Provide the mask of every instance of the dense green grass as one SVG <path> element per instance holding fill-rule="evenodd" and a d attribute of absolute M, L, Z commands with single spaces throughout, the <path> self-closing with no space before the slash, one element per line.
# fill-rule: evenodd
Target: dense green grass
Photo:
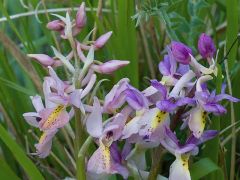
<path fill-rule="evenodd" d="M 52 54 L 51 45 L 57 46 L 55 38 L 62 51 L 67 53 L 68 45 L 58 41 L 58 36 L 48 31 L 45 26 L 49 19 L 55 18 L 47 13 L 38 14 L 45 7 L 41 3 L 36 11 L 39 0 L 23 0 L 25 6 L 17 0 L 0 0 L 0 15 L 7 18 L 0 20 L 0 120 L 0 179 L 28 179 L 49 179 L 63 178 L 75 174 L 73 165 L 71 161 L 72 152 L 71 148 L 65 149 L 66 143 L 72 144 L 71 137 L 66 129 L 60 131 L 54 141 L 53 152 L 49 157 L 42 160 L 27 154 L 35 151 L 34 144 L 39 132 L 27 125 L 21 115 L 33 109 L 29 97 L 30 95 L 41 94 L 41 81 L 46 72 L 39 64 L 31 61 L 26 57 L 26 53 L 45 53 Z M 128 77 L 134 86 L 143 89 L 149 85 L 147 79 L 159 76 L 157 64 L 163 59 L 164 47 L 172 40 L 179 40 L 194 48 L 201 31 L 212 35 L 219 50 L 218 63 L 222 60 L 236 38 L 239 30 L 240 1 L 236 0 L 201 0 L 197 1 L 179 0 L 164 1 L 156 0 L 104 0 L 102 18 L 97 17 L 95 9 L 98 5 L 98 1 L 87 0 L 86 5 L 90 8 L 88 12 L 88 25 L 78 38 L 82 39 L 92 28 L 96 21 L 97 29 L 97 34 L 112 30 L 114 35 L 102 52 L 96 54 L 99 60 L 117 59 L 130 60 L 130 65 L 119 71 L 111 77 L 111 81 L 105 82 L 101 92 L 105 93 L 119 78 Z M 198 179 L 212 173 L 205 178 L 214 180 L 221 179 L 239 179 L 240 164 L 240 143 L 239 122 L 234 127 L 208 143 L 199 156 L 193 158 L 191 171 L 193 179 Z M 233 95 L 240 98 L 239 86 L 240 82 L 240 54 L 237 42 L 230 52 L 227 59 Z M 227 104 L 229 112 L 227 116 L 214 118 L 210 127 L 221 131 L 233 123 L 233 115 L 236 122 L 240 120 L 240 104 L 233 106 L 234 114 L 230 113 L 231 109 L 230 104 Z M 76 7 L 80 4 L 79 0 L 44 0 L 47 9 L 53 9 L 67 7 Z M 221 83 L 226 80 L 226 69 L 223 62 L 219 66 L 222 70 L 212 87 L 221 87 Z M 12 20 L 10 16 L 29 11 L 34 11 L 39 15 L 20 16 Z M 163 161 L 167 167 L 172 159 L 167 155 Z M 168 176 L 168 168 L 161 168 L 159 173 Z M 117 175 L 112 179 L 121 179 Z M 221 79 L 223 73 L 225 78 Z M 233 141 L 236 141 L 236 148 Z M 234 164 L 233 159 L 236 159 Z"/>

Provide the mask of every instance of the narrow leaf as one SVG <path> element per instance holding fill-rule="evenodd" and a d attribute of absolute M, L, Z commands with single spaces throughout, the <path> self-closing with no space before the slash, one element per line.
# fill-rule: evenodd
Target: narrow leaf
<path fill-rule="evenodd" d="M 29 178 L 29 179 L 36 180 L 44 180 L 43 176 L 41 174 L 37 168 L 34 164 L 25 154 L 25 153 L 19 146 L 10 136 L 6 130 L 4 129 L 2 125 L 0 125 L 0 138 L 6 145 L 13 154 L 13 155 L 20 165 L 25 171 Z"/>

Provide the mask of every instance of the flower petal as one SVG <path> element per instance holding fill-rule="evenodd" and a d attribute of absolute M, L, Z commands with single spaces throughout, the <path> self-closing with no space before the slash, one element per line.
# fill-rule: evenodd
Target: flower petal
<path fill-rule="evenodd" d="M 105 146 L 100 142 L 100 146 L 93 154 L 89 160 L 87 166 L 87 170 L 90 172 L 97 174 L 114 174 L 118 172 L 115 170 L 113 170 L 113 166 L 112 158 L 111 156 L 109 147 Z"/>
<path fill-rule="evenodd" d="M 181 159 L 181 157 L 176 157 L 176 159 L 172 164 L 170 168 L 169 179 L 170 180 L 191 180 L 190 173 L 188 169 L 188 161 L 187 163 L 188 159 L 186 162 Z"/>
<path fill-rule="evenodd" d="M 104 110 L 109 113 L 113 113 L 115 110 L 115 109 L 120 107 L 124 104 L 125 100 L 125 94 L 123 92 L 129 87 L 127 87 L 129 80 L 130 79 L 125 78 L 121 80 L 115 85 L 114 85 L 110 92 L 105 96 L 104 105 Z"/>
<path fill-rule="evenodd" d="M 40 119 L 41 121 L 41 119 L 38 113 L 34 112 L 30 112 L 28 113 L 24 113 L 23 116 L 27 123 L 34 127 L 38 127 L 39 125 L 38 120 L 36 119 Z"/>
<path fill-rule="evenodd" d="M 40 157 L 40 158 L 44 158 L 48 156 L 51 150 L 52 144 L 52 139 L 57 132 L 57 130 L 53 130 L 55 131 L 45 131 L 42 135 L 39 140 L 39 143 L 35 145 L 36 149 L 37 149 L 36 153 L 31 153 L 34 155 L 36 155 Z"/>
<path fill-rule="evenodd" d="M 44 107 L 42 101 L 41 96 L 37 95 L 35 96 L 30 96 L 30 97 L 32 101 L 32 103 L 37 112 L 40 112 L 43 108 L 44 110 Z"/>
<path fill-rule="evenodd" d="M 148 101 L 147 99 L 140 91 L 133 87 L 129 85 L 128 87 L 129 88 L 125 90 L 126 98 L 126 100 L 130 106 L 136 110 L 140 110 L 144 108 L 148 108 Z"/>
<path fill-rule="evenodd" d="M 86 121 L 86 125 L 87 131 L 91 136 L 95 137 L 99 137 L 101 136 L 103 131 L 102 116 L 101 108 L 100 103 L 97 97 L 94 97 L 94 100 L 93 105 L 94 109 L 88 117 Z"/>
<path fill-rule="evenodd" d="M 200 138 L 202 134 L 205 127 L 206 119 L 206 114 L 204 114 L 204 111 L 199 107 L 195 107 L 195 108 L 191 110 L 190 117 L 188 124 L 188 125 L 190 129 L 193 133 L 193 134 L 196 138 Z"/>
<path fill-rule="evenodd" d="M 207 103 L 202 106 L 203 107 L 205 111 L 213 113 L 216 115 L 221 115 L 226 113 L 227 111 L 222 105 L 215 103 Z"/>
<path fill-rule="evenodd" d="M 214 100 L 217 102 L 221 101 L 225 99 L 233 102 L 239 102 L 240 100 L 240 99 L 239 99 L 227 94 L 218 94 L 220 95 L 216 95 Z"/>
<path fill-rule="evenodd" d="M 166 87 L 156 80 L 151 80 L 151 85 L 155 88 L 161 93 L 162 97 L 162 98 L 166 98 L 167 94 L 167 90 Z"/>
<path fill-rule="evenodd" d="M 39 126 L 41 130 L 53 130 L 58 129 L 66 125 L 69 121 L 69 115 L 64 106 L 60 105 L 55 108 L 47 109 L 42 110 L 39 114 L 41 115 L 39 116 L 43 118 L 42 119 L 39 123 Z"/>
<path fill-rule="evenodd" d="M 165 59 L 160 62 L 158 68 L 159 66 L 159 70 L 162 74 L 163 75 L 167 76 L 171 74 L 170 70 L 171 66 L 169 56 L 167 55 L 165 55 L 164 58 Z"/>

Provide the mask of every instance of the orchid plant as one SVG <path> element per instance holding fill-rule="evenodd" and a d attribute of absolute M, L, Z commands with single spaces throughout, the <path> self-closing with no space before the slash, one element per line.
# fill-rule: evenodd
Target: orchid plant
<path fill-rule="evenodd" d="M 85 4 L 82 3 L 74 19 L 70 19 L 70 14 L 66 12 L 66 17 L 54 14 L 58 19 L 48 23 L 47 28 L 60 34 L 61 39 L 68 41 L 72 50 L 65 55 L 61 53 L 59 49 L 52 47 L 55 56 L 51 57 L 45 54 L 29 54 L 28 56 L 39 63 L 48 70 L 49 75 L 44 78 L 43 85 L 44 104 L 40 95 L 30 97 L 36 112 L 23 113 L 23 116 L 30 125 L 39 129 L 42 133 L 36 146 L 36 152 L 31 154 L 45 159 L 50 153 L 53 139 L 60 129 L 66 126 L 72 130 L 70 123 L 75 118 L 76 123 L 74 140 L 80 145 L 75 147 L 75 160 L 78 161 L 80 151 L 83 158 L 77 171 L 81 171 L 81 175 L 77 175 L 77 179 L 105 179 L 113 174 L 119 174 L 125 179 L 131 176 L 144 178 L 148 176 L 145 153 L 148 149 L 159 147 L 164 148 L 176 157 L 169 170 L 169 180 L 190 180 L 189 163 L 190 156 L 196 156 L 201 149 L 199 145 L 217 136 L 218 132 L 214 130 L 208 130 L 212 115 L 220 116 L 228 111 L 220 103 L 223 99 L 237 103 L 240 100 L 224 93 L 224 86 L 220 95 L 209 89 L 209 84 L 217 74 L 216 49 L 212 40 L 209 36 L 203 33 L 200 37 L 198 43 L 198 50 L 203 60 L 195 60 L 193 50 L 180 42 L 173 42 L 165 48 L 167 53 L 159 64 L 159 68 L 162 78 L 151 80 L 149 87 L 141 91 L 132 86 L 128 78 L 121 79 L 102 99 L 96 96 L 97 80 L 97 74 L 111 74 L 120 68 L 127 65 L 130 61 L 118 60 L 112 60 L 104 62 L 95 59 L 94 52 L 103 48 L 113 33 L 111 31 L 92 41 L 88 40 L 92 32 L 81 42 L 75 37 L 80 33 L 87 23 Z M 55 71 L 63 66 L 68 75 L 68 79 L 62 79 Z M 91 156 L 85 156 L 90 143 L 95 143 L 97 148 Z M 178 138 L 180 133 L 188 135 L 184 140 Z M 206 60 L 207 66 L 201 65 Z M 87 133 L 89 137 L 84 139 Z M 160 179 L 165 178 L 159 175 Z"/>

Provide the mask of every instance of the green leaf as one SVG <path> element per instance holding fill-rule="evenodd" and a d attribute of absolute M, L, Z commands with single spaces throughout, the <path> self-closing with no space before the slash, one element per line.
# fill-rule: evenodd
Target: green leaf
<path fill-rule="evenodd" d="M 13 82 L 7 80 L 1 77 L 0 78 L 0 83 L 2 86 L 6 86 L 18 91 L 27 95 L 33 95 L 34 93 L 34 91 L 30 90 L 27 89 Z"/>
<path fill-rule="evenodd" d="M 226 11 L 227 17 L 227 25 L 226 42 L 226 49 L 229 50 L 232 44 L 237 36 L 238 32 L 238 16 L 239 18 L 238 9 L 238 1 L 236 0 L 227 0 L 226 3 L 227 13 Z M 231 71 L 232 68 L 235 62 L 237 53 L 237 45 L 236 43 L 229 54 L 228 59 L 229 70 Z"/>
<path fill-rule="evenodd" d="M 117 25 L 116 36 L 112 38 L 114 38 L 114 45 L 113 43 L 115 54 L 115 58 L 120 59 L 129 60 L 130 64 L 127 66 L 119 70 L 115 73 L 116 81 L 124 77 L 128 77 L 131 81 L 131 85 L 132 84 L 136 87 L 138 87 L 139 83 L 138 65 L 137 48 L 137 41 L 136 37 L 137 35 L 135 27 L 134 22 L 131 17 L 134 15 L 135 4 L 134 1 L 122 0 L 121 1 L 117 1 L 118 7 Z"/>
<path fill-rule="evenodd" d="M 192 180 L 197 180 L 204 177 L 210 173 L 214 172 L 215 171 L 219 171 L 220 169 L 213 161 L 208 158 L 204 158 L 200 160 L 193 164 L 190 169 L 190 172 Z M 223 175 L 221 170 L 221 175 L 222 175 L 220 179 L 218 180 L 223 180 Z"/>
<path fill-rule="evenodd" d="M 8 165 L 3 159 L 0 159 L 0 179 L 8 179 L 15 180 L 19 180 L 21 179 L 17 177 L 17 176 Z"/>
<path fill-rule="evenodd" d="M 0 125 L 0 137 L 1 139 L 6 145 L 13 154 L 13 155 L 20 165 L 25 171 L 29 178 L 29 179 L 36 180 L 44 180 L 43 176 L 41 174 L 37 168 L 31 160 L 27 157 L 25 153 L 19 146 L 10 136 L 6 130 L 4 129 L 2 125 Z"/>

